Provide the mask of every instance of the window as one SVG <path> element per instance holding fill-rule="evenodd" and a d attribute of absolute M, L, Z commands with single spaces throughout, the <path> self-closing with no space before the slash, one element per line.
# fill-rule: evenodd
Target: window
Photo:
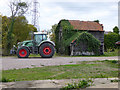
<path fill-rule="evenodd" d="M 43 36 L 43 40 L 47 40 L 47 37 L 44 33 Z"/>
<path fill-rule="evenodd" d="M 40 34 L 36 35 L 35 36 L 35 41 L 39 43 L 40 42 L 42 41 L 42 35 L 38 35 Z"/>
<path fill-rule="evenodd" d="M 36 34 L 35 36 L 35 40 L 38 44 L 39 43 L 44 40 L 47 40 L 47 35 L 45 34 Z"/>

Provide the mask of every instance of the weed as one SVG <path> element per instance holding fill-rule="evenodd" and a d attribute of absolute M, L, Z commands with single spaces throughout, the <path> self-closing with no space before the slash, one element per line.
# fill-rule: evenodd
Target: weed
<path fill-rule="evenodd" d="M 73 63 L 73 61 L 68 62 L 71 63 Z"/>
<path fill-rule="evenodd" d="M 15 81 L 15 79 L 8 79 L 4 77 L 3 76 L 1 81 L 0 79 L 0 82 L 8 82 Z"/>
<path fill-rule="evenodd" d="M 35 65 L 31 65 L 33 67 L 37 67 Z"/>
<path fill-rule="evenodd" d="M 106 84 L 104 82 L 100 84 Z"/>
<path fill-rule="evenodd" d="M 91 86 L 93 84 L 89 84 L 90 82 L 93 83 L 93 81 L 89 80 L 81 80 L 77 83 L 75 82 L 71 84 L 69 82 L 68 85 L 60 89 L 63 90 L 76 89 L 81 89 Z"/>
<path fill-rule="evenodd" d="M 113 63 L 115 64 L 119 62 L 115 60 L 112 60 L 112 64 Z"/>
<path fill-rule="evenodd" d="M 116 80 L 111 80 L 111 82 L 120 82 L 120 80 L 114 79 Z"/>
<path fill-rule="evenodd" d="M 46 66 L 42 64 L 41 64 L 41 66 Z"/>

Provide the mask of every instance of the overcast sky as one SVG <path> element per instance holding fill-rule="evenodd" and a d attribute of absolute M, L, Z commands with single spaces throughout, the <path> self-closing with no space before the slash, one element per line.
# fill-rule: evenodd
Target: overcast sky
<path fill-rule="evenodd" d="M 114 26 L 118 26 L 118 1 L 120 0 L 36 0 L 40 3 L 38 5 L 39 19 L 38 19 L 40 30 L 47 30 L 51 29 L 52 25 L 56 24 L 62 19 L 75 20 L 86 21 L 90 21 L 99 20 L 101 24 L 103 24 L 105 32 L 106 31 L 112 31 L 112 30 Z M 13 0 L 0 0 L 0 11 L 2 14 L 3 15 L 9 16 L 11 15 L 10 10 L 8 6 L 9 2 Z M 30 24 L 31 22 L 32 24 L 32 17 L 33 15 L 32 10 L 32 6 L 33 4 L 31 3 L 31 9 L 29 9 L 29 12 L 25 15 Z M 24 0 L 22 1 L 27 1 L 32 2 L 34 0 Z"/>

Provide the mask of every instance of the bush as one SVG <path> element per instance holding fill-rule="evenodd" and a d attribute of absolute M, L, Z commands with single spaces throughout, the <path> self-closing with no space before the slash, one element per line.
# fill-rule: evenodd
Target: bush
<path fill-rule="evenodd" d="M 119 39 L 119 34 L 114 33 L 110 33 L 108 34 L 104 34 L 104 47 L 106 52 L 108 49 L 113 49 L 113 52 L 115 48 L 116 50 L 117 46 L 115 44 Z"/>

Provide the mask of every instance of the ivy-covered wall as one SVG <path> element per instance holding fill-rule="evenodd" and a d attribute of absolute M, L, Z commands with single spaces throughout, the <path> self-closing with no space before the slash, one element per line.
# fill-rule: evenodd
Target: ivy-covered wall
<path fill-rule="evenodd" d="M 68 20 L 61 20 L 58 25 L 55 31 L 55 37 L 56 35 L 55 41 L 57 52 L 58 53 L 63 54 L 67 54 L 68 56 L 69 52 L 69 48 L 70 42 L 66 43 L 67 39 L 68 41 L 70 37 L 71 39 L 71 35 L 72 37 L 75 33 L 76 32 L 71 30 L 73 30 L 73 25 L 72 27 Z"/>
<path fill-rule="evenodd" d="M 71 55 L 99 55 L 100 53 L 100 41 L 97 39 L 91 34 L 87 32 L 83 32 L 81 33 L 80 33 L 78 38 L 72 43 L 71 44 L 72 49 L 70 50 L 72 51 Z"/>
<path fill-rule="evenodd" d="M 97 52 L 100 46 L 100 43 L 98 39 L 97 39 L 91 34 L 87 32 L 85 32 L 78 30 L 74 30 L 72 25 L 70 24 L 68 20 L 61 20 L 58 24 L 58 25 L 55 31 L 55 39 L 56 49 L 57 53 L 66 55 L 70 55 L 71 53 L 70 45 L 73 40 L 76 40 L 77 45 L 81 46 L 80 45 L 80 43 L 83 43 L 87 45 L 86 50 L 91 52 L 92 51 L 98 54 L 100 52 Z"/>

